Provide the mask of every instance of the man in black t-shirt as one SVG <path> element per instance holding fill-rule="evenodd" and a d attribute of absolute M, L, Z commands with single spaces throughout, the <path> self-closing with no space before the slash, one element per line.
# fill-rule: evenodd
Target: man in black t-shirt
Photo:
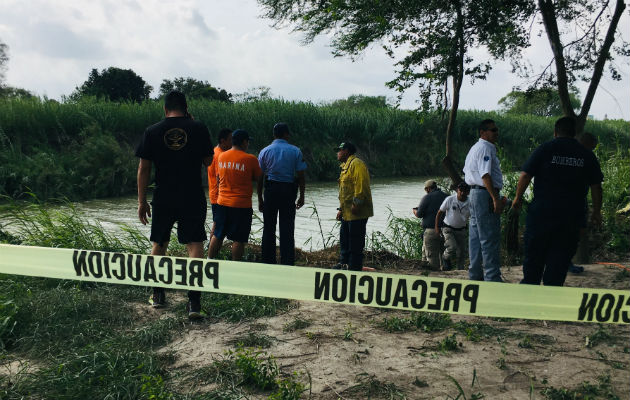
<path fill-rule="evenodd" d="M 513 208 L 518 211 L 522 204 L 522 197 L 532 178 L 534 178 L 534 198 L 528 209 L 526 230 L 524 235 L 525 253 L 522 284 L 541 284 L 552 286 L 562 286 L 576 248 L 585 211 L 585 199 L 590 186 L 591 191 L 593 211 L 590 219 L 595 226 L 601 223 L 602 183 L 603 177 L 599 163 L 592 151 L 586 149 L 575 139 L 576 131 L 576 123 L 573 118 L 563 117 L 556 122 L 554 130 L 554 139 L 536 148 L 524 165 L 518 183 Z"/>
<path fill-rule="evenodd" d="M 186 246 L 189 257 L 203 258 L 203 242 L 207 239 L 205 229 L 206 207 L 206 198 L 201 183 L 201 167 L 210 165 L 212 158 L 212 145 L 207 127 L 202 123 L 194 121 L 188 113 L 186 98 L 182 92 L 172 91 L 165 96 L 164 112 L 166 118 L 158 123 L 147 128 L 135 153 L 140 159 L 137 178 L 138 182 L 138 217 L 144 225 L 152 215 L 151 228 L 152 255 L 165 255 L 174 223 L 177 222 L 178 241 Z M 201 318 L 200 291 L 189 291 L 188 313 L 191 319 Z M 155 287 L 149 302 L 156 308 L 165 305 L 165 289 Z M 146 190 L 150 180 L 152 165 L 156 167 L 155 182 L 151 209 L 146 198 Z M 157 274 L 162 283 L 170 284 L 173 278 L 171 273 Z"/>

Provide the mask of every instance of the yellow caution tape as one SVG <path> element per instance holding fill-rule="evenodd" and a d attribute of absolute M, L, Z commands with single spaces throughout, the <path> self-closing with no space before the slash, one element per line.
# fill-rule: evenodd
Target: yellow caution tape
<path fill-rule="evenodd" d="M 551 287 L 379 273 L 343 271 L 325 269 L 179 257 L 141 255 L 110 252 L 5 245 L 0 245 L 0 273 L 64 279 L 147 286 L 226 293 L 388 308 L 415 311 L 436 312 L 469 315 L 547 320 L 630 324 L 630 295 L 629 291 L 564 287 Z"/>

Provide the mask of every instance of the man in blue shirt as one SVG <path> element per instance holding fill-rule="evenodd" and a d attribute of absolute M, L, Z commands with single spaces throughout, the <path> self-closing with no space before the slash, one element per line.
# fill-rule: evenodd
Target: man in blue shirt
<path fill-rule="evenodd" d="M 259 161 L 264 177 L 264 192 L 263 203 L 259 204 L 259 209 L 263 214 L 262 262 L 272 264 L 276 264 L 276 223 L 279 215 L 281 265 L 294 265 L 295 257 L 294 231 L 296 210 L 304 206 L 305 180 L 305 174 L 306 164 L 299 148 L 288 143 L 288 139 L 290 135 L 288 125 L 284 123 L 276 123 L 273 129 L 274 141 L 260 152 Z M 298 187 L 299 189 L 299 197 L 296 201 Z M 297 174 L 297 186 L 295 176 Z"/>

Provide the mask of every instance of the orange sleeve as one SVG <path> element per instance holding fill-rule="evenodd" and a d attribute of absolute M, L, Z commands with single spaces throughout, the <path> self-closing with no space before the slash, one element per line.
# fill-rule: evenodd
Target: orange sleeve
<path fill-rule="evenodd" d="M 258 159 L 255 157 L 254 156 L 251 162 L 251 166 L 253 174 L 253 177 L 256 178 L 260 177 L 262 174 L 262 170 L 259 163 Z"/>

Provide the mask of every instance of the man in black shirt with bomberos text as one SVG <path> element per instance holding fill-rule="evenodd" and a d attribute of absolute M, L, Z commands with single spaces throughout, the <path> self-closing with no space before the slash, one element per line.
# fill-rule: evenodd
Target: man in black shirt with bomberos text
<path fill-rule="evenodd" d="M 534 179 L 533 200 L 528 209 L 526 228 L 524 236 L 525 254 L 523 265 L 523 278 L 521 283 L 538 285 L 542 281 L 545 286 L 562 286 L 577 246 L 580 231 L 585 212 L 585 199 L 590 187 L 593 211 L 591 218 L 593 225 L 599 225 L 601 221 L 602 187 L 603 176 L 598 161 L 592 151 L 588 150 L 576 140 L 576 120 L 570 117 L 563 117 L 556 121 L 554 129 L 554 139 L 539 146 L 534 151 L 523 166 L 512 207 L 517 211 L 521 208 L 523 195 L 533 177 Z"/>
<path fill-rule="evenodd" d="M 152 255 L 165 255 L 174 223 L 177 222 L 178 241 L 186 246 L 189 257 L 203 258 L 203 243 L 207 238 L 205 230 L 205 221 L 207 208 L 205 195 L 201 182 L 201 167 L 210 165 L 212 158 L 212 146 L 209 131 L 203 123 L 194 121 L 188 113 L 187 104 L 184 94 L 178 91 L 171 91 L 166 95 L 164 105 L 165 119 L 147 128 L 136 150 L 136 156 L 140 158 L 137 177 L 138 189 L 138 216 L 142 224 L 148 224 L 148 217 L 152 217 L 151 228 Z M 200 291 L 188 291 L 189 300 L 187 308 L 191 319 L 201 318 Z M 156 308 L 165 305 L 165 288 L 155 287 L 149 302 Z M 147 201 L 146 194 L 151 174 L 152 165 L 155 165 L 155 186 L 151 206 Z M 172 280 L 172 274 L 162 274 L 159 279 L 166 284 L 173 283 L 164 280 Z"/>

